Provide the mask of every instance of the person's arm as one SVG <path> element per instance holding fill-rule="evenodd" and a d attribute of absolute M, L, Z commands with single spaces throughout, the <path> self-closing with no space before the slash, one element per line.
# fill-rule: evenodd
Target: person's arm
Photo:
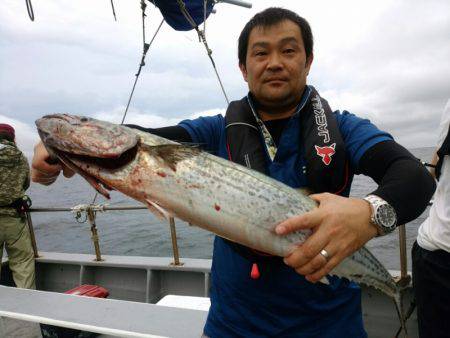
<path fill-rule="evenodd" d="M 182 143 L 191 143 L 192 139 L 190 135 L 185 128 L 178 125 L 158 128 L 146 128 L 136 125 L 130 124 L 126 124 L 126 126 L 156 135 L 174 141 Z"/>
<path fill-rule="evenodd" d="M 23 185 L 23 190 L 26 191 L 30 186 L 30 169 L 28 161 L 26 157 L 22 154 L 24 163 L 24 167 L 27 173 L 26 172 L 26 177 L 24 182 Z"/>
<path fill-rule="evenodd" d="M 353 253 L 378 234 L 376 227 L 370 222 L 371 210 L 369 204 L 365 200 L 357 198 L 348 198 L 327 193 L 310 196 L 319 203 L 319 207 L 305 214 L 293 217 L 279 224 L 276 229 L 277 234 L 283 235 L 301 229 L 313 229 L 313 234 L 289 256 L 285 258 L 285 263 L 292 267 L 300 274 L 305 275 L 306 279 L 312 282 L 317 282 L 327 274 L 344 259 Z M 400 223 L 408 221 L 419 215 L 425 208 L 435 189 L 435 182 L 426 169 L 405 149 L 392 141 L 385 141 L 376 144 L 367 150 L 361 157 L 359 167 L 360 171 L 374 178 L 379 184 L 378 189 L 373 192 L 388 201 L 396 210 Z M 319 253 L 324 249 L 330 254 L 328 260 Z"/>
<path fill-rule="evenodd" d="M 397 225 L 404 224 L 418 217 L 425 209 L 433 194 L 436 187 L 435 181 L 424 165 L 413 155 L 406 149 L 394 141 L 386 141 L 379 143 L 368 149 L 360 159 L 359 168 L 361 173 L 371 177 L 379 185 L 377 189 L 371 193 L 382 198 L 395 208 L 397 215 Z"/>
<path fill-rule="evenodd" d="M 73 177 L 74 172 L 60 163 L 55 161 L 51 158 L 42 142 L 39 142 L 34 149 L 31 171 L 31 178 L 33 182 L 39 183 L 45 185 L 52 184 L 57 178 L 62 170 L 65 177 Z M 182 127 L 178 126 L 174 126 L 158 128 L 145 128 L 135 125 L 127 125 L 128 127 L 138 129 L 147 132 L 172 140 L 180 142 L 192 142 L 192 139 L 188 132 Z"/>

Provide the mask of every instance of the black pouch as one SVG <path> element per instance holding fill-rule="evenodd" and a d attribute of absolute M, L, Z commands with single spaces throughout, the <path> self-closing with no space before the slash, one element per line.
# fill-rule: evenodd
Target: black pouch
<path fill-rule="evenodd" d="M 25 214 L 30 208 L 32 204 L 32 202 L 28 195 L 24 195 L 23 197 L 17 199 L 8 206 L 15 208 L 19 214 L 19 215 L 23 217 Z"/>

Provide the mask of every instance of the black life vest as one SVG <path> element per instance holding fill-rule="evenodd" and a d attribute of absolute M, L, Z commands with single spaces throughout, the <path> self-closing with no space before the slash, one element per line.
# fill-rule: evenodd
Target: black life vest
<path fill-rule="evenodd" d="M 327 101 L 319 96 L 315 88 L 311 87 L 311 92 L 305 105 L 300 111 L 300 133 L 301 137 L 300 144 L 303 148 L 306 161 L 306 172 L 309 189 L 314 193 L 331 192 L 338 194 L 344 191 L 349 182 L 348 162 L 346 158 L 345 146 L 338 128 L 336 120 Z M 239 100 L 231 102 L 227 110 L 225 119 L 226 125 L 228 155 L 230 160 L 266 174 L 268 165 L 264 142 L 248 101 L 248 97 Z"/>
<path fill-rule="evenodd" d="M 449 129 L 443 143 L 437 152 L 438 157 L 438 161 L 436 165 L 435 171 L 436 179 L 439 180 L 441 173 L 442 166 L 444 158 L 446 155 L 450 155 L 450 126 L 449 124 Z"/>
<path fill-rule="evenodd" d="M 321 97 L 314 88 L 310 86 L 311 92 L 306 103 L 300 111 L 300 146 L 303 147 L 307 165 L 306 172 L 309 189 L 315 193 L 325 192 L 342 193 L 349 183 L 349 168 L 344 144 L 335 118 L 327 101 Z M 268 159 L 266 155 L 264 141 L 246 96 L 242 100 L 230 102 L 225 117 L 228 155 L 230 160 L 268 175 Z M 252 262 L 267 262 L 275 260 L 279 261 L 278 257 L 262 254 L 239 244 L 224 239 L 235 251 Z"/>

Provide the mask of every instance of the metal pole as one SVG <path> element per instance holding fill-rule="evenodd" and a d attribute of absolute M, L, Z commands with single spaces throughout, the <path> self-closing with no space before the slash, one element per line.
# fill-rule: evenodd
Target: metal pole
<path fill-rule="evenodd" d="M 144 210 L 148 209 L 147 207 L 143 206 L 123 206 L 113 207 L 103 206 L 102 204 L 102 210 L 104 211 L 111 210 L 109 211 L 126 210 Z M 69 211 L 69 212 L 73 211 L 73 208 L 72 208 L 66 207 L 68 208 L 31 208 L 27 211 L 32 212 L 60 212 Z"/>
<path fill-rule="evenodd" d="M 398 227 L 399 229 L 399 239 L 400 261 L 400 278 L 398 282 L 401 286 L 405 286 L 409 284 L 411 278 L 408 274 L 407 269 L 407 259 L 406 238 L 406 229 L 404 224 Z"/>
<path fill-rule="evenodd" d="M 248 1 L 234 0 L 217 0 L 216 2 L 220 3 L 218 2 L 226 3 L 239 6 L 248 8 L 252 8 L 252 3 L 246 2 Z"/>
<path fill-rule="evenodd" d="M 29 211 L 25 212 L 27 224 L 29 229 L 30 236 L 31 242 L 33 249 L 34 253 L 34 257 L 37 258 L 39 257 L 34 231 L 31 217 L 30 213 L 28 212 Z"/>
<path fill-rule="evenodd" d="M 88 208 L 87 211 L 88 218 L 91 225 L 92 241 L 93 241 L 96 257 L 95 261 L 102 261 L 100 249 L 99 240 L 96 226 L 95 221 L 95 214 L 92 208 Z"/>
<path fill-rule="evenodd" d="M 0 316 L 0 337 L 6 337 L 6 331 L 3 319 L 4 318 Z M 1 261 L 0 263 L 1 265 Z"/>
<path fill-rule="evenodd" d="M 170 217 L 169 221 L 170 225 L 171 237 L 173 250 L 174 262 L 171 264 L 177 266 L 179 265 L 182 265 L 179 260 L 179 253 L 178 249 L 176 233 L 175 222 L 173 217 Z"/>

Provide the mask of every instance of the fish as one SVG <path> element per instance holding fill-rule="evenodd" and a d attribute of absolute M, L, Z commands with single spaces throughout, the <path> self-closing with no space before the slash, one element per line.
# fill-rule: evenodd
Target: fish
<path fill-rule="evenodd" d="M 285 258 L 311 235 L 311 229 L 301 230 L 282 236 L 275 234 L 276 225 L 293 216 L 302 214 L 317 208 L 317 203 L 304 192 L 290 187 L 261 173 L 206 152 L 195 146 L 182 144 L 142 131 L 88 117 L 65 114 L 45 115 L 36 121 L 38 132 L 49 153 L 82 176 L 100 193 L 109 198 L 109 190 L 114 189 L 148 206 L 149 210 L 161 218 L 176 217 L 232 241 L 262 252 Z M 334 267 L 330 274 L 378 289 L 394 300 L 402 327 L 406 333 L 402 302 L 402 289 L 383 265 L 367 248 L 363 247 Z"/>

